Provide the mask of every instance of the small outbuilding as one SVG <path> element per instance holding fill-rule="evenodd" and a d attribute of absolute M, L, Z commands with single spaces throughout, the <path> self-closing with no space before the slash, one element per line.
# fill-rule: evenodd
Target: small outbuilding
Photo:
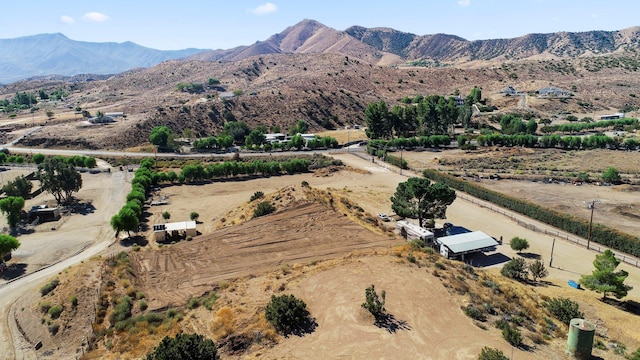
<path fill-rule="evenodd" d="M 408 241 L 416 239 L 424 240 L 425 244 L 431 244 L 434 240 L 434 233 L 430 231 L 415 224 L 410 223 L 407 221 L 402 220 L 396 222 L 396 230 Z"/>
<path fill-rule="evenodd" d="M 494 251 L 499 243 L 497 240 L 481 231 L 475 231 L 473 232 L 464 233 L 438 238 L 437 242 L 440 246 L 440 251 L 441 255 L 447 258 L 454 258 L 461 257 L 464 261 L 464 255 L 479 252 Z"/>
<path fill-rule="evenodd" d="M 61 216 L 59 207 L 49 207 L 46 205 L 39 205 L 32 207 L 28 214 L 28 221 L 33 222 L 37 220 L 37 223 L 41 223 L 49 221 L 55 221 L 59 220 Z"/>
<path fill-rule="evenodd" d="M 157 242 L 161 242 L 177 240 L 184 239 L 188 236 L 197 236 L 196 221 L 184 221 L 182 222 L 177 222 L 162 224 L 157 224 L 153 225 L 154 238 Z"/>

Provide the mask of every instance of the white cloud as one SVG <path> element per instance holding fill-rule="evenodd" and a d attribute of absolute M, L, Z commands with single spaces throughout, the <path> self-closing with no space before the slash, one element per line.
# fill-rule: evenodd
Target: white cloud
<path fill-rule="evenodd" d="M 88 22 L 104 22 L 108 20 L 109 16 L 106 15 L 101 13 L 95 12 L 88 12 L 82 16 L 82 20 Z"/>
<path fill-rule="evenodd" d="M 457 3 L 459 6 L 466 7 L 470 6 L 471 2 L 471 0 L 458 0 Z"/>
<path fill-rule="evenodd" d="M 75 19 L 69 16 L 63 15 L 60 19 L 61 22 L 67 24 L 71 24 L 75 23 Z"/>
<path fill-rule="evenodd" d="M 257 6 L 249 11 L 257 15 L 263 15 L 271 13 L 276 12 L 278 8 L 275 4 L 271 3 L 265 3 L 265 4 Z"/>

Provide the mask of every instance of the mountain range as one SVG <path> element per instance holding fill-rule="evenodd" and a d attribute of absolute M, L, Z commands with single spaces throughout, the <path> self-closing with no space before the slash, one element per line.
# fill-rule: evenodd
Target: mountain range
<path fill-rule="evenodd" d="M 37 76 L 89 74 L 115 74 L 136 68 L 154 66 L 164 61 L 177 59 L 227 62 L 245 59 L 253 56 L 284 53 L 309 53 L 339 54 L 375 65 L 395 65 L 415 61 L 458 63 L 501 61 L 520 59 L 554 59 L 607 54 L 640 47 L 640 26 L 616 31 L 562 32 L 546 34 L 531 34 L 509 39 L 495 39 L 470 41 L 454 35 L 441 34 L 417 35 L 388 28 L 367 28 L 355 25 L 341 32 L 313 20 L 306 19 L 263 41 L 224 50 L 189 49 L 170 51 L 157 50 L 143 47 L 131 42 L 119 43 L 98 43 L 74 41 L 61 34 L 45 34 L 9 39 L 0 39 L 0 82 L 6 83 Z"/>

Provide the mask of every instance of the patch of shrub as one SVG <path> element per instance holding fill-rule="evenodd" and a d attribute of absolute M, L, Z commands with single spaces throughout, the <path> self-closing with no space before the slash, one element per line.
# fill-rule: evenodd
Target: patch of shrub
<path fill-rule="evenodd" d="M 48 326 L 48 330 L 51 335 L 56 335 L 58 333 L 59 329 L 59 325 L 57 324 L 51 324 Z"/>
<path fill-rule="evenodd" d="M 219 296 L 218 294 L 212 291 L 206 296 L 207 297 L 203 300 L 203 304 L 207 310 L 211 310 L 212 308 Z"/>
<path fill-rule="evenodd" d="M 308 318 L 309 314 L 306 308 L 306 303 L 291 294 L 278 296 L 272 295 L 271 300 L 265 308 L 265 317 L 277 330 L 282 332 L 287 333 L 303 324 Z"/>
<path fill-rule="evenodd" d="M 174 338 L 167 336 L 161 341 L 155 349 L 146 356 L 145 360 L 156 360 L 173 359 L 177 360 L 184 359 L 208 359 L 215 360 L 219 359 L 217 352 L 216 346 L 213 341 L 201 335 L 195 334 L 186 334 L 180 333 Z"/>
<path fill-rule="evenodd" d="M 192 298 L 189 300 L 188 307 L 190 309 L 194 309 L 200 306 L 200 300 L 197 298 Z"/>
<path fill-rule="evenodd" d="M 517 280 L 521 280 L 526 278 L 527 272 L 526 263 L 524 259 L 520 258 L 513 258 L 502 267 L 501 272 L 503 276 Z"/>
<path fill-rule="evenodd" d="M 50 303 L 48 302 L 43 302 L 39 303 L 39 308 L 42 313 L 47 313 L 51 307 Z"/>
<path fill-rule="evenodd" d="M 555 318 L 568 325 L 573 318 L 584 318 L 584 314 L 579 311 L 579 305 L 575 302 L 567 298 L 553 298 L 543 304 Z"/>
<path fill-rule="evenodd" d="M 73 295 L 70 299 L 71 307 L 75 309 L 77 307 L 78 303 L 78 301 L 77 296 Z"/>
<path fill-rule="evenodd" d="M 522 334 L 517 328 L 507 325 L 502 331 L 503 338 L 513 346 L 515 347 L 519 347 L 522 343 Z"/>
<path fill-rule="evenodd" d="M 269 202 L 268 201 L 264 201 L 260 203 L 259 203 L 255 210 L 254 211 L 253 218 L 255 218 L 273 213 L 275 211 L 275 207 Z"/>
<path fill-rule="evenodd" d="M 131 317 L 131 313 L 132 301 L 130 297 L 125 295 L 119 299 L 117 305 L 115 306 L 110 318 L 111 323 L 114 324 L 128 319 Z"/>
<path fill-rule="evenodd" d="M 486 319 L 485 315 L 483 314 L 482 310 L 479 309 L 472 305 L 469 305 L 463 309 L 465 314 L 473 319 L 480 321 L 485 321 Z"/>
<path fill-rule="evenodd" d="M 50 315 L 52 319 L 57 319 L 61 314 L 63 310 L 63 307 L 60 305 L 55 305 L 48 310 L 48 314 Z"/>
<path fill-rule="evenodd" d="M 140 310 L 143 311 L 145 311 L 148 307 L 148 305 L 146 301 L 145 300 L 141 300 L 138 305 Z"/>
<path fill-rule="evenodd" d="M 485 347 L 484 347 L 479 355 L 478 360 L 508 360 L 510 359 L 506 356 L 504 354 L 501 350 L 493 348 Z"/>
<path fill-rule="evenodd" d="M 54 290 L 58 285 L 59 284 L 59 280 L 58 279 L 54 279 L 54 280 L 50 282 L 43 286 L 40 290 L 41 296 L 44 296 L 48 294 Z"/>
<path fill-rule="evenodd" d="M 251 202 L 255 200 L 260 199 L 264 197 L 264 193 L 261 191 L 256 191 L 250 198 L 250 202 Z"/>

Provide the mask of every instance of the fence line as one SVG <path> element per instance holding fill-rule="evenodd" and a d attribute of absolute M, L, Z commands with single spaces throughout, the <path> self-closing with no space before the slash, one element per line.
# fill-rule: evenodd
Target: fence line
<path fill-rule="evenodd" d="M 640 268 L 640 259 L 634 257 L 627 254 L 617 252 L 592 241 L 588 242 L 581 238 L 569 235 L 568 233 L 562 233 L 557 230 L 550 230 L 546 228 L 538 227 L 533 223 L 524 221 L 518 217 L 514 216 L 512 212 L 496 206 L 491 205 L 486 202 L 477 200 L 464 194 L 458 192 L 457 197 L 474 204 L 487 209 L 504 216 L 515 222 L 520 226 L 536 232 L 554 236 L 554 237 L 574 243 L 579 246 L 587 248 L 587 242 L 589 245 L 589 249 L 602 253 L 606 250 L 610 250 L 613 251 L 617 258 L 623 262 L 636 267 Z"/>

